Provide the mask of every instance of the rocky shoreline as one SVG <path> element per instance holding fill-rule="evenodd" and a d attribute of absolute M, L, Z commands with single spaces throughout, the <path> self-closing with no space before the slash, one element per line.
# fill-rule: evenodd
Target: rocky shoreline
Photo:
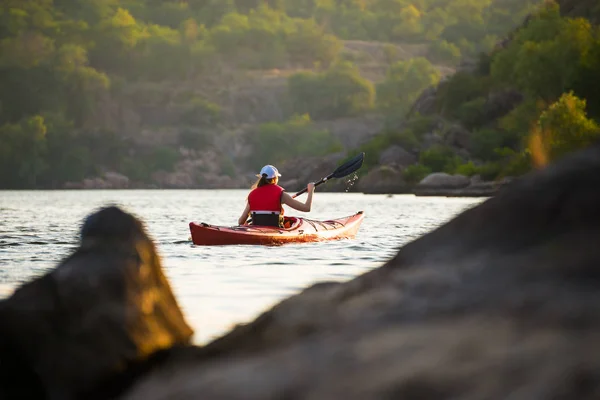
<path fill-rule="evenodd" d="M 399 170 L 386 166 L 375 168 L 364 179 L 356 178 L 354 182 L 343 181 L 336 182 L 332 181 L 325 186 L 320 186 L 319 191 L 328 192 L 355 192 L 367 194 L 413 194 L 417 196 L 466 197 L 489 197 L 494 195 L 505 185 L 511 182 L 511 177 L 498 181 L 482 181 L 479 176 L 470 177 L 440 173 L 432 173 L 417 184 L 412 186 L 405 183 Z M 131 182 L 126 176 L 113 172 L 109 172 L 100 177 L 93 178 L 75 183 L 71 182 L 66 184 L 63 189 L 78 190 L 107 190 L 142 189 L 146 190 L 155 189 L 159 190 L 166 189 L 248 189 L 252 183 L 251 178 L 234 180 L 229 177 L 217 177 L 202 184 L 190 184 L 189 182 L 181 184 L 146 184 Z M 292 188 L 292 192 L 301 189 L 304 181 L 308 182 L 312 180 L 306 177 L 304 180 L 296 179 L 282 180 L 281 185 L 286 188 Z"/>
<path fill-rule="evenodd" d="M 513 181 L 513 178 L 507 178 L 497 181 L 483 181 L 478 175 L 470 178 L 462 175 L 451 175 L 443 173 L 435 173 L 426 177 L 413 189 L 413 193 L 418 196 L 435 196 L 458 197 L 489 197 L 495 195 L 499 190 Z"/>
<path fill-rule="evenodd" d="M 20 286 L 9 298 L 0 302 L 0 398 L 161 400 L 166 399 L 460 399 L 509 398 L 515 400 L 567 399 L 592 400 L 600 396 L 600 349 L 598 345 L 600 301 L 598 278 L 600 227 L 600 145 L 529 174 L 500 189 L 497 195 L 466 211 L 444 225 L 402 247 L 388 263 L 346 282 L 320 282 L 285 300 L 247 324 L 236 326 L 232 331 L 202 347 L 191 345 L 192 331 L 176 301 L 155 248 L 140 220 L 113 206 L 91 214 L 82 226 L 80 246 L 53 270 Z"/>

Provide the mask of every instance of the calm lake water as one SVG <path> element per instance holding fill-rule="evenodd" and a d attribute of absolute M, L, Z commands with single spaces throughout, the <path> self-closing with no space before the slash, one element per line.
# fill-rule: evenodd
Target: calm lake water
<path fill-rule="evenodd" d="M 365 218 L 356 239 L 307 244 L 293 244 L 276 247 L 250 246 L 220 246 L 202 247 L 191 245 L 188 223 L 192 221 L 233 226 L 243 209 L 247 190 L 24 191 L 0 191 L 0 297 L 8 296 L 18 285 L 50 270 L 77 246 L 79 230 L 85 216 L 103 206 L 115 203 L 143 220 L 150 235 L 155 241 L 168 277 L 189 322 L 195 329 L 195 342 L 201 344 L 225 332 L 236 323 L 247 322 L 277 302 L 313 283 L 326 280 L 344 281 L 381 265 L 395 254 L 400 246 L 431 230 L 485 199 L 371 195 L 348 193 L 320 193 L 316 190 L 312 213 L 306 214 L 287 209 L 286 215 L 303 215 L 316 219 L 328 219 L 350 215 L 360 210 L 365 211 Z"/>

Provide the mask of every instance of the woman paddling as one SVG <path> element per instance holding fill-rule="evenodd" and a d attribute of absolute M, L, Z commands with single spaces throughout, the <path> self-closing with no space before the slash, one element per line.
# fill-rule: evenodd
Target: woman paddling
<path fill-rule="evenodd" d="M 291 195 L 285 192 L 283 188 L 277 185 L 280 175 L 277 169 L 271 165 L 266 165 L 261 169 L 258 181 L 252 186 L 252 190 L 248 196 L 246 206 L 238 221 L 239 226 L 245 224 L 249 215 L 252 219 L 252 225 L 271 226 L 275 226 L 279 227 L 283 225 L 283 218 L 284 210 L 282 206 L 285 204 L 299 211 L 308 212 L 311 210 L 312 200 L 315 184 L 310 182 L 307 186 L 308 197 L 304 203 L 293 199 Z"/>

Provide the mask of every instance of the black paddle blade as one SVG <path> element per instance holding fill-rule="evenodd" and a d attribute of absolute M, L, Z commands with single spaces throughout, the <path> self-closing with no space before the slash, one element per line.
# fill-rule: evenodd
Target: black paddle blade
<path fill-rule="evenodd" d="M 346 176 L 358 170 L 363 164 L 365 153 L 361 152 L 360 154 L 349 160 L 339 167 L 332 173 L 331 178 L 341 178 Z"/>
<path fill-rule="evenodd" d="M 326 177 L 315 183 L 315 186 L 318 186 L 333 178 L 341 178 L 346 176 L 358 170 L 362 166 L 364 159 L 365 152 L 360 153 L 360 154 L 349 160 L 340 166 L 331 174 Z M 307 190 L 306 187 L 291 197 L 294 198 L 308 191 Z"/>

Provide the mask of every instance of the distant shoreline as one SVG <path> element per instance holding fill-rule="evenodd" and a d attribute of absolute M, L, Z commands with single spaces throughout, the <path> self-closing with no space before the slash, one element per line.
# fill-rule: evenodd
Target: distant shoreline
<path fill-rule="evenodd" d="M 462 197 L 466 198 L 491 197 L 495 194 L 497 190 L 493 191 L 473 191 L 461 189 L 436 189 L 430 191 L 416 190 L 400 191 L 396 192 L 378 191 L 361 191 L 351 190 L 347 191 L 343 190 L 324 190 L 319 193 L 350 193 L 370 195 L 412 195 L 416 197 Z M 249 190 L 249 187 L 229 188 L 215 188 L 187 187 L 179 188 L 157 187 L 151 188 L 47 188 L 25 189 L 8 189 L 0 188 L 0 191 L 12 191 L 16 192 L 35 191 L 43 192 L 48 191 L 137 191 L 163 191 L 167 190 L 180 191 L 204 190 L 209 191 Z"/>

